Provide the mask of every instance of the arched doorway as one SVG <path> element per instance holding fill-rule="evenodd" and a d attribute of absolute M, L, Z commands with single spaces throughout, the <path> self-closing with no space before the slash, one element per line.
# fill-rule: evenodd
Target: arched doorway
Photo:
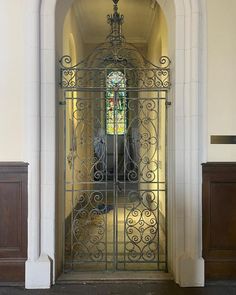
<path fill-rule="evenodd" d="M 169 136 L 170 148 L 168 152 L 170 161 L 169 190 L 169 222 L 168 233 L 171 240 L 169 244 L 169 269 L 173 274 L 175 281 L 182 286 L 202 286 L 204 282 L 204 266 L 201 254 L 201 214 L 199 208 L 201 208 L 201 179 L 199 175 L 200 163 L 204 160 L 206 141 L 204 130 L 206 123 L 206 79 L 206 48 L 205 35 L 206 29 L 205 0 L 198 1 L 188 0 L 157 0 L 167 17 L 170 45 L 170 55 L 172 62 L 173 91 L 174 104 L 170 111 L 169 122 L 170 129 Z M 26 288 L 47 288 L 55 279 L 55 232 L 56 184 L 55 179 L 56 169 L 55 136 L 56 132 L 55 125 L 55 88 L 57 84 L 55 76 L 55 63 L 61 55 L 55 42 L 55 36 L 62 28 L 61 23 L 71 1 L 55 0 L 45 1 L 31 0 L 26 2 L 28 8 L 26 28 L 27 43 L 27 74 L 27 89 L 25 97 L 28 108 L 26 119 L 26 140 L 27 144 L 26 159 L 30 163 L 29 174 L 29 213 L 28 230 L 29 234 L 28 247 L 28 260 L 26 264 Z M 42 124 L 40 128 L 40 117 Z M 192 99 L 188 100 L 191 94 Z"/>

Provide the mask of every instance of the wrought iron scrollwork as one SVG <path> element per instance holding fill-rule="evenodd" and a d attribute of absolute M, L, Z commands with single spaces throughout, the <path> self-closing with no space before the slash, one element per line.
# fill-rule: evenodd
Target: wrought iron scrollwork
<path fill-rule="evenodd" d="M 139 269 L 166 270 L 166 234 L 165 213 L 165 182 L 165 176 L 160 177 L 161 173 L 161 165 L 164 166 L 165 156 L 163 150 L 161 128 L 166 128 L 165 111 L 168 92 L 171 85 L 170 72 L 170 59 L 166 56 L 160 57 L 159 64 L 155 65 L 140 54 L 135 46 L 126 42 L 122 34 L 123 16 L 118 13 L 117 6 L 118 0 L 114 0 L 114 13 L 108 17 L 108 21 L 111 26 L 111 31 L 106 42 L 101 44 L 83 60 L 78 63 L 74 64 L 70 56 L 66 55 L 60 59 L 60 85 L 62 89 L 65 103 L 65 121 L 72 129 L 72 145 L 68 149 L 66 141 L 65 148 L 65 171 L 65 265 L 67 270 L 76 270 L 121 269 L 126 270 Z M 122 134 L 108 134 L 106 127 L 107 95 L 108 91 L 112 93 L 110 97 L 112 105 L 117 103 L 116 99 L 122 91 L 122 111 L 125 117 Z M 120 72 L 125 79 L 125 83 L 118 82 L 108 87 L 107 78 L 112 71 Z M 113 106 L 114 130 L 116 130 L 118 108 Z M 161 147 L 164 157 L 160 158 Z M 64 139 L 68 141 L 67 132 Z"/>
<path fill-rule="evenodd" d="M 71 58 L 68 56 L 64 56 L 61 60 L 61 79 L 60 84 L 62 88 L 71 88 L 75 89 L 86 88 L 95 88 L 104 89 L 106 85 L 106 78 L 107 72 L 111 71 L 115 68 L 111 66 L 112 62 L 116 68 L 121 70 L 125 70 L 128 83 L 127 84 L 127 89 L 143 88 L 144 89 L 148 88 L 153 89 L 169 89 L 171 85 L 170 80 L 170 68 L 169 70 L 170 61 L 168 57 L 164 56 L 160 58 L 160 66 L 156 67 L 142 59 L 143 63 L 140 63 L 140 58 L 132 62 L 132 64 L 127 64 L 128 57 L 121 55 L 117 55 L 115 62 L 113 57 L 109 57 L 103 58 L 103 62 L 101 63 L 101 67 L 92 68 L 88 67 L 86 60 L 77 65 L 71 66 Z M 109 66 L 104 68 L 104 61 L 108 62 Z M 137 68 L 132 65 L 139 65 Z"/>
<path fill-rule="evenodd" d="M 129 262 L 141 262 L 139 261 L 148 262 L 157 259 L 158 249 L 158 220 L 157 216 L 158 204 L 156 198 L 153 191 L 145 191 L 135 192 L 133 191 L 129 193 L 129 198 L 131 199 L 135 198 L 136 193 L 136 202 L 133 202 L 131 207 L 126 208 L 125 225 L 126 239 L 125 246 L 127 253 L 127 258 Z"/>

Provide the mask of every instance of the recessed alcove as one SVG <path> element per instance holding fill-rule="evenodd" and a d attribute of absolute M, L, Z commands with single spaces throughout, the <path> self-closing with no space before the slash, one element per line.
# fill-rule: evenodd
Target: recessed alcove
<path fill-rule="evenodd" d="M 119 2 L 118 7 L 108 0 L 101 2 L 92 1 L 85 2 L 77 0 L 73 2 L 65 17 L 62 40 L 63 56 L 70 56 L 71 62 L 66 65 L 66 57 L 61 59 L 60 70 L 62 74 L 58 94 L 60 102 L 58 125 L 59 148 L 59 181 L 61 189 L 59 200 L 63 220 L 58 220 L 64 227 L 58 227 L 59 237 L 57 245 L 64 244 L 58 248 L 58 259 L 62 259 L 63 268 L 58 272 L 85 271 L 122 271 L 139 270 L 148 271 L 157 270 L 167 272 L 167 198 L 166 194 L 167 130 L 166 108 L 168 104 L 170 84 L 169 78 L 170 62 L 167 56 L 168 52 L 167 24 L 161 8 L 155 1 L 129 2 Z M 120 61 L 114 60 L 116 50 Z M 107 15 L 110 15 L 110 25 L 107 24 Z M 97 11 L 91 18 L 92 11 Z"/>

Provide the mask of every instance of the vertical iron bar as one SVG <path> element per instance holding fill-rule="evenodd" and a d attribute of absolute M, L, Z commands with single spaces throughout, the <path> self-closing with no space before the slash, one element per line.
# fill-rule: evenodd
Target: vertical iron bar
<path fill-rule="evenodd" d="M 112 175 L 113 183 L 113 204 L 114 208 L 113 213 L 113 270 L 116 270 L 116 169 L 115 171 L 116 163 L 116 142 L 115 131 L 116 127 L 115 118 L 115 110 L 116 106 L 115 102 L 115 91 L 113 90 L 114 91 L 113 98 L 113 121 L 114 134 L 112 135 L 113 137 L 113 146 L 112 148 L 114 152 L 113 157 L 113 169 L 110 171 L 113 171 Z"/>
<path fill-rule="evenodd" d="M 116 182 L 115 189 L 115 232 L 115 268 L 117 271 L 118 263 L 118 191 L 117 187 L 118 183 L 118 163 L 119 159 L 118 150 L 118 120 L 117 116 L 118 112 L 118 104 L 119 94 L 117 97 L 117 90 L 115 90 L 115 108 L 114 106 L 115 114 L 115 121 L 114 119 L 115 127 L 115 184 Z"/>
<path fill-rule="evenodd" d="M 105 172 L 105 191 L 106 201 L 106 205 L 108 205 L 109 194 L 108 187 L 108 155 L 107 157 L 108 149 L 107 130 L 107 91 L 103 91 L 100 95 L 101 96 L 101 100 L 100 105 L 102 106 L 101 109 L 101 113 L 103 110 L 103 114 L 100 114 L 101 119 L 104 115 L 103 121 L 101 121 L 101 127 L 103 127 L 102 124 L 104 125 L 105 139 L 105 153 L 104 158 L 105 164 L 104 162 Z M 105 231 L 106 241 L 105 239 L 106 247 L 105 245 L 106 251 L 106 263 L 105 261 L 106 267 L 106 272 L 108 269 L 108 257 L 109 259 L 108 252 L 108 222 L 107 213 L 106 215 L 106 226 Z M 108 77 L 107 69 L 105 69 L 104 73 L 103 71 L 104 77 L 105 87 L 107 87 L 107 75 Z M 104 99 L 103 97 L 104 94 Z"/>
<path fill-rule="evenodd" d="M 73 271 L 74 262 L 73 261 L 73 231 L 74 233 L 73 229 L 74 207 L 74 145 L 75 147 L 74 140 L 75 140 L 74 135 L 75 137 L 74 130 L 74 120 L 73 116 L 74 106 L 74 100 L 72 99 L 71 102 L 71 107 L 72 125 L 72 161 L 72 197 L 72 203 L 71 222 L 71 267 Z M 73 98 L 73 90 L 72 93 L 72 98 Z"/>
<path fill-rule="evenodd" d="M 64 191 L 63 195 L 64 199 L 63 206 L 64 206 L 62 215 L 64 220 L 63 221 L 64 226 L 62 227 L 63 229 L 62 238 L 63 236 L 63 243 L 62 247 L 63 253 L 63 270 L 65 273 L 65 252 L 66 234 L 65 236 L 66 230 L 66 224 L 65 219 L 66 213 L 65 215 L 66 201 L 66 189 L 67 184 L 66 177 L 67 164 L 66 157 L 66 129 L 67 125 L 66 116 L 67 105 L 66 94 L 65 90 L 63 90 L 63 102 L 64 100 L 66 104 L 64 105 L 63 114 L 63 143 L 64 147 L 63 151 L 64 155 L 63 154 L 64 160 L 63 162 L 64 166 L 63 176 L 64 178 Z M 61 72 L 62 74 L 62 69 Z"/>
<path fill-rule="evenodd" d="M 158 270 L 160 270 L 160 142 L 161 138 L 160 133 L 161 116 L 160 107 L 160 91 L 157 91 L 157 132 L 157 142 L 158 144 L 156 148 L 157 148 L 157 171 L 157 200 L 158 204 L 157 208 L 158 228 L 157 226 L 158 234 L 158 257 Z"/>
<path fill-rule="evenodd" d="M 168 106 L 166 102 L 168 101 L 168 96 L 169 92 L 167 91 L 163 92 L 165 93 L 165 265 L 166 263 L 165 271 L 168 272 L 168 238 L 168 202 L 167 198 L 168 190 L 168 176 L 167 178 L 168 172 L 168 149 L 167 151 L 168 143 L 168 114 L 167 109 L 168 111 Z"/>
<path fill-rule="evenodd" d="M 124 206 L 123 204 L 123 215 L 124 213 L 123 222 L 123 234 L 124 238 L 123 245 L 123 254 L 124 265 L 123 267 L 125 271 L 126 267 L 126 206 L 127 200 L 128 194 L 127 196 L 126 177 L 126 160 L 127 154 L 126 156 L 127 146 L 127 140 L 128 120 L 128 111 L 129 101 L 127 95 L 127 91 L 126 91 L 125 92 L 125 98 L 124 109 L 125 107 L 124 116 L 124 150 L 123 155 L 124 153 L 124 160 L 123 158 L 124 164 L 123 162 L 124 168 L 124 173 L 123 171 L 124 176 L 123 197 L 124 201 L 123 199 Z M 127 77 L 126 68 L 124 69 L 125 85 L 125 90 L 126 90 L 127 82 Z"/>
<path fill-rule="evenodd" d="M 125 128 L 124 139 L 124 153 L 123 151 L 124 156 L 124 160 L 123 166 L 124 164 L 124 173 L 123 171 L 124 176 L 123 195 L 123 215 L 124 213 L 123 222 L 123 240 L 124 238 L 123 245 L 123 252 L 124 270 L 126 267 L 126 213 L 126 203 L 127 199 L 126 182 L 126 160 L 127 154 L 126 156 L 127 146 L 127 133 Z M 126 105 L 125 110 L 125 118 L 127 118 L 127 104 L 124 105 Z M 127 102 L 127 97 L 126 99 L 126 104 Z M 123 123 L 127 126 L 125 122 Z"/>
<path fill-rule="evenodd" d="M 107 175 L 108 171 L 108 160 L 107 156 L 108 150 L 107 145 L 107 141 L 106 122 L 107 119 L 106 116 L 106 108 L 107 100 L 106 102 L 107 96 L 107 92 L 105 92 L 105 99 L 102 99 L 103 104 L 101 105 L 104 105 L 104 110 L 105 120 L 104 119 L 102 123 L 101 121 L 101 125 L 105 123 L 104 127 L 105 133 L 105 153 L 104 157 L 105 165 L 104 163 L 105 169 L 105 191 L 106 201 L 106 205 L 108 205 L 109 196 L 108 185 L 108 179 Z M 106 270 L 108 270 L 108 231 L 108 222 L 107 213 L 106 216 L 106 228 L 105 232 L 106 238 Z M 107 77 L 107 72 L 105 72 L 105 77 Z M 103 109 L 103 108 L 101 108 L 101 112 Z M 101 116 L 102 114 L 99 116 Z M 104 93 L 103 94 L 104 96 Z"/>

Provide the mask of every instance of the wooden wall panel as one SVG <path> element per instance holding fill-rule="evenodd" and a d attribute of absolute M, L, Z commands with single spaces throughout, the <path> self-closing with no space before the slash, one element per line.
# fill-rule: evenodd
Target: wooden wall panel
<path fill-rule="evenodd" d="M 236 279 L 236 163 L 207 163 L 203 165 L 203 256 L 205 260 L 205 273 L 206 279 L 215 279 L 219 280 L 232 279 Z"/>
<path fill-rule="evenodd" d="M 28 164 L 24 163 L 12 163 L 0 162 L 0 282 L 24 282 L 25 278 L 25 263 L 27 256 L 27 192 Z"/>

